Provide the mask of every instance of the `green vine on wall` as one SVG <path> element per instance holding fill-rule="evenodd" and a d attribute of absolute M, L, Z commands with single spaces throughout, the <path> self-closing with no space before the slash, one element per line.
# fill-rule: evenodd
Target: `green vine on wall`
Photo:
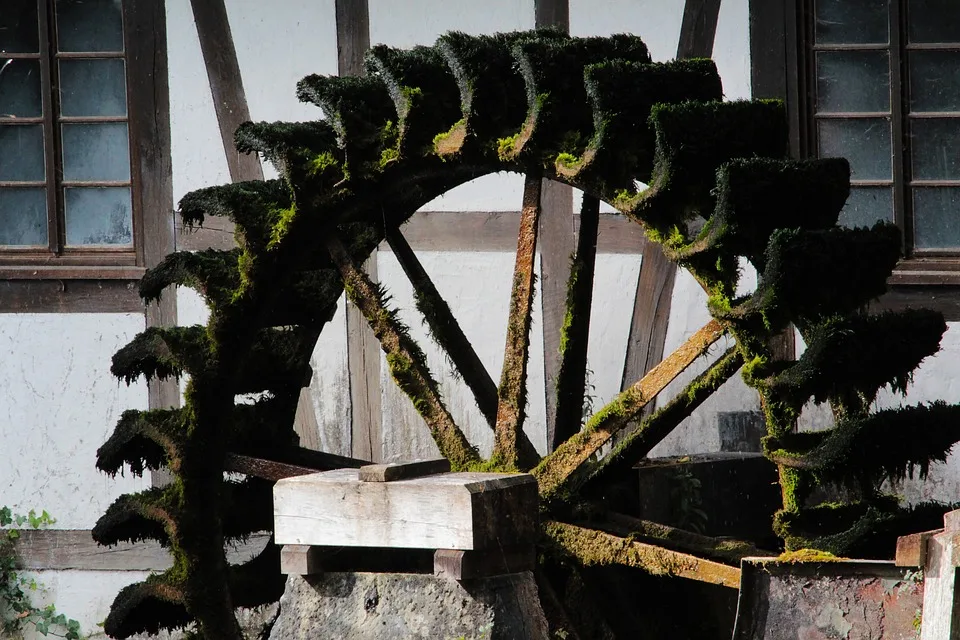
<path fill-rule="evenodd" d="M 67 640 L 81 640 L 80 623 L 58 612 L 54 603 L 39 608 L 33 604 L 33 594 L 43 590 L 42 585 L 33 578 L 24 575 L 18 571 L 15 543 L 20 539 L 24 526 L 34 530 L 42 529 L 57 522 L 44 510 L 38 515 L 31 509 L 27 515 L 15 514 L 8 506 L 0 507 L 0 585 L 0 631 L 4 638 L 21 638 L 28 628 L 33 627 L 40 635 L 61 637 Z"/>

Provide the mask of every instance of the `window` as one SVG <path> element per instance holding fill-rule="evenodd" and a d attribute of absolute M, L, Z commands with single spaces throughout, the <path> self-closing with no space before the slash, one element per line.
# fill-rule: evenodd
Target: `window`
<path fill-rule="evenodd" d="M 0 0 L 0 231 L 0 264 L 137 265 L 136 237 L 139 225 L 134 205 L 128 108 L 123 9 L 120 0 Z"/>
<path fill-rule="evenodd" d="M 950 263 L 949 257 L 960 258 L 960 0 L 808 0 L 802 8 L 801 41 L 805 54 L 799 80 L 805 104 L 801 104 L 801 152 L 808 156 L 845 156 L 851 161 L 852 192 L 840 221 L 847 226 L 868 225 L 878 220 L 895 221 L 904 231 L 905 250 L 909 258 Z"/>

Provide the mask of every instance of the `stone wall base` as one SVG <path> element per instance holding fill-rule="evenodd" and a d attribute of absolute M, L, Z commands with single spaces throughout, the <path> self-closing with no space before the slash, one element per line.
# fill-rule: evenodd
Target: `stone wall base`
<path fill-rule="evenodd" d="M 313 640 L 317 638 L 351 640 L 391 639 L 459 640 L 548 640 L 547 623 L 539 601 L 537 588 L 532 572 L 524 572 L 502 576 L 462 582 L 421 574 L 375 573 L 329 573 L 317 576 L 290 576 L 280 604 L 280 613 L 269 640 Z"/>

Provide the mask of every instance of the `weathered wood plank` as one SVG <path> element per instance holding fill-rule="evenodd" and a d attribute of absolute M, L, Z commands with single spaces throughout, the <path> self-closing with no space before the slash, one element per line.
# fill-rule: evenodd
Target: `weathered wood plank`
<path fill-rule="evenodd" d="M 256 154 L 240 154 L 235 148 L 234 135 L 239 125 L 251 119 L 243 85 L 241 73 L 224 0 L 190 0 L 221 134 L 222 142 L 232 182 L 263 179 L 262 167 Z"/>
<path fill-rule="evenodd" d="M 534 570 L 536 566 L 536 554 L 534 545 L 526 545 L 478 551 L 450 550 L 444 549 L 436 551 L 434 557 L 434 575 L 454 580 L 469 580 Z"/>
<path fill-rule="evenodd" d="M 101 571 L 162 571 L 172 567 L 172 558 L 167 550 L 154 541 L 144 541 L 136 543 L 122 543 L 112 547 L 99 546 L 93 539 L 89 530 L 23 530 L 15 546 L 17 568 L 27 570 L 78 570 Z M 244 542 L 229 546 L 228 559 L 232 562 L 246 561 L 259 553 L 271 538 L 265 534 L 254 534 Z"/>
<path fill-rule="evenodd" d="M 943 528 L 899 537 L 897 541 L 895 559 L 895 565 L 899 567 L 917 567 L 921 568 L 925 566 L 927 555 L 927 548 L 929 540 L 934 536 L 943 532 Z"/>
<path fill-rule="evenodd" d="M 0 313 L 144 313 L 144 305 L 138 294 L 137 280 L 0 280 Z"/>
<path fill-rule="evenodd" d="M 689 58 L 708 57 L 712 56 L 721 0 L 686 0 L 682 22 L 677 54 L 677 58 Z"/>
<path fill-rule="evenodd" d="M 735 567 L 660 547 L 623 538 L 595 530 L 558 522 L 549 522 L 546 526 L 546 535 L 557 548 L 570 555 L 585 566 L 605 566 L 617 564 L 641 569 L 653 575 L 672 576 L 694 580 L 731 588 L 738 589 L 740 582 L 740 570 Z"/>
<path fill-rule="evenodd" d="M 135 0 L 125 5 L 125 44 L 130 68 L 128 94 L 130 118 L 132 180 L 140 189 L 133 189 L 134 208 L 139 214 L 143 266 L 153 268 L 168 254 L 175 250 L 172 174 L 170 111 L 165 3 L 152 0 Z M 146 327 L 169 327 L 177 324 L 177 309 L 175 288 L 169 287 L 159 301 L 146 306 Z M 148 407 L 153 410 L 180 406 L 180 393 L 177 381 L 173 378 L 162 380 L 148 379 Z M 170 477 L 164 469 L 150 473 L 154 486 L 166 484 Z"/>
<path fill-rule="evenodd" d="M 303 544 L 321 546 L 335 546 L 473 550 L 532 543 L 538 534 L 536 481 L 529 474 L 451 473 L 390 482 L 361 482 L 356 468 L 333 471 L 279 480 L 274 489 L 275 536 L 278 544 Z"/>
<path fill-rule="evenodd" d="M 536 461 L 520 461 L 520 436 L 525 418 L 528 382 L 527 377 L 531 320 L 535 281 L 535 264 L 543 180 L 539 176 L 527 174 L 525 181 L 523 203 L 518 237 L 503 365 L 500 383 L 493 458 L 509 468 L 531 465 Z"/>
<path fill-rule="evenodd" d="M 519 211 L 482 212 L 478 211 L 421 211 L 414 214 L 402 229 L 405 238 L 414 251 L 515 252 L 520 220 Z M 641 226 L 621 216 L 612 214 L 601 214 L 600 218 L 597 251 L 601 254 L 640 254 L 646 241 Z M 574 235 L 579 232 L 580 216 L 576 212 L 573 216 Z M 380 250 L 390 250 L 388 245 L 382 244 Z"/>
<path fill-rule="evenodd" d="M 356 457 L 378 462 L 383 459 L 381 388 L 381 359 L 379 343 L 362 314 L 349 299 L 346 306 L 347 348 L 351 404 L 351 454 Z M 363 59 L 370 46 L 369 29 L 369 9 L 367 0 L 335 0 L 338 58 L 338 73 L 342 76 L 358 76 L 364 74 Z M 378 283 L 377 250 L 374 250 L 362 266 L 371 282 Z"/>
<path fill-rule="evenodd" d="M 442 473 L 449 473 L 451 468 L 449 460 L 442 458 L 441 459 L 396 463 L 377 464 L 361 466 L 358 479 L 363 482 L 389 482 L 420 477 Z"/>

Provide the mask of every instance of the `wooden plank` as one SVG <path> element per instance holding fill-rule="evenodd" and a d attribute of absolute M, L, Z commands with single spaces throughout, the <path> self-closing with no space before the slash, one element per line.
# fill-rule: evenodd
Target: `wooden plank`
<path fill-rule="evenodd" d="M 721 0 L 686 0 L 682 22 L 677 54 L 677 58 L 689 58 L 708 57 L 712 56 Z"/>
<path fill-rule="evenodd" d="M 398 480 L 410 479 L 430 475 L 450 472 L 451 467 L 449 460 L 442 458 L 441 459 L 396 463 L 377 464 L 361 466 L 358 479 L 363 482 L 390 482 Z"/>
<path fill-rule="evenodd" d="M 335 5 L 338 53 L 338 67 L 340 75 L 362 75 L 364 57 L 370 47 L 369 26 L 369 9 L 367 0 L 336 0 Z"/>
<path fill-rule="evenodd" d="M 541 194 L 541 210 L 539 239 L 543 354 L 545 383 L 547 444 L 551 451 L 555 445 L 557 401 L 556 389 L 561 366 L 560 343 L 566 308 L 567 290 L 570 271 L 571 258 L 575 252 L 575 242 L 572 191 L 570 187 L 544 179 Z"/>
<path fill-rule="evenodd" d="M 409 245 L 416 251 L 501 252 L 515 253 L 519 227 L 520 211 L 499 211 L 493 212 L 471 211 L 419 211 L 413 215 L 402 228 L 402 232 Z M 646 242 L 641 225 L 615 214 L 601 214 L 597 252 L 603 254 L 640 254 Z M 580 224 L 579 213 L 573 213 L 574 236 L 578 232 Z M 378 248 L 382 251 L 389 251 L 390 247 L 384 243 Z"/>
<path fill-rule="evenodd" d="M 641 569 L 653 575 L 670 576 L 689 579 L 735 589 L 740 587 L 740 570 L 735 567 L 683 553 L 586 528 L 559 522 L 548 522 L 546 528 L 546 535 L 557 548 L 580 561 L 585 567 L 598 566 L 621 565 Z"/>
<path fill-rule="evenodd" d="M 224 463 L 224 471 L 239 473 L 272 481 L 277 481 L 285 478 L 316 473 L 316 469 L 302 466 L 228 453 Z"/>
<path fill-rule="evenodd" d="M 520 460 L 520 437 L 525 419 L 528 386 L 527 373 L 529 357 L 530 332 L 535 282 L 536 251 L 538 240 L 538 229 L 542 206 L 541 198 L 543 181 L 539 176 L 528 174 L 525 179 L 522 211 L 518 237 L 503 364 L 500 382 L 493 458 L 510 467 L 526 468 L 537 461 Z"/>
<path fill-rule="evenodd" d="M 352 439 L 351 452 L 354 457 L 380 462 L 383 458 L 381 387 L 381 361 L 380 344 L 362 314 L 349 299 L 346 306 L 347 348 L 351 403 L 351 429 Z M 335 0 L 338 58 L 338 73 L 342 76 L 363 76 L 363 59 L 370 46 L 369 31 L 369 10 L 367 0 Z M 374 250 L 361 267 L 373 284 L 378 282 L 377 250 Z"/>
<path fill-rule="evenodd" d="M 536 552 L 533 544 L 480 551 L 448 550 L 437 550 L 434 555 L 434 575 L 458 581 L 476 579 L 534 570 L 536 566 Z"/>
<path fill-rule="evenodd" d="M 751 94 L 754 99 L 787 99 L 786 29 L 784 0 L 749 0 L 749 28 L 751 75 Z"/>
<path fill-rule="evenodd" d="M 133 543 L 123 543 L 110 547 L 99 546 L 93 539 L 89 530 L 49 530 L 23 530 L 15 548 L 17 568 L 25 570 L 78 570 L 101 571 L 164 571 L 172 566 L 172 558 L 168 551 L 152 540 Z M 270 539 L 269 534 L 253 534 L 247 540 L 228 547 L 228 559 L 232 562 L 244 561 L 253 557 L 263 549 Z"/>
<path fill-rule="evenodd" d="M 133 280 L 7 280 L 0 278 L 0 313 L 144 313 L 144 305 L 138 294 L 138 282 Z"/>
<path fill-rule="evenodd" d="M 878 313 L 884 311 L 896 311 L 906 309 L 916 309 L 925 308 L 940 311 L 948 322 L 960 321 L 960 286 L 925 286 L 893 287 L 879 299 L 870 303 L 868 308 L 871 313 Z"/>
<path fill-rule="evenodd" d="M 535 24 L 537 28 L 548 27 L 555 27 L 567 32 L 569 32 L 569 0 L 535 0 Z"/>
<path fill-rule="evenodd" d="M 251 119 L 244 90 L 240 69 L 224 0 L 190 0 L 220 129 L 222 142 L 232 182 L 263 179 L 262 167 L 256 154 L 240 154 L 235 148 L 234 135 L 239 125 Z"/>
<path fill-rule="evenodd" d="M 342 469 L 281 480 L 274 487 L 275 536 L 278 544 L 304 544 L 320 546 L 374 547 L 471 550 L 532 543 L 538 534 L 536 481 L 528 474 L 459 473 L 433 475 L 392 482 L 361 482 L 357 469 Z"/>
<path fill-rule="evenodd" d="M 322 573 L 321 548 L 307 545 L 285 545 L 281 548 L 280 565 L 280 573 L 287 575 L 317 575 Z"/>
<path fill-rule="evenodd" d="M 170 110 L 165 2 L 153 0 L 133 0 L 125 5 L 125 43 L 127 50 L 127 63 L 130 67 L 128 85 L 133 181 L 140 186 L 134 189 L 134 209 L 140 212 L 143 265 L 150 269 L 175 249 L 171 147 Z M 160 299 L 146 307 L 146 327 L 174 327 L 178 321 L 175 289 L 170 287 Z M 180 403 L 179 385 L 175 379 L 148 380 L 148 405 L 150 409 L 178 407 Z M 166 484 L 170 477 L 165 470 L 150 473 L 154 486 Z"/>
<path fill-rule="evenodd" d="M 544 362 L 547 447 L 552 450 L 555 440 L 557 405 L 556 387 L 561 365 L 560 350 L 561 332 L 565 315 L 567 285 L 570 275 L 570 261 L 575 249 L 576 240 L 573 217 L 572 190 L 569 186 L 544 179 L 541 189 L 541 209 L 539 240 L 543 354 Z M 535 0 L 535 24 L 536 28 L 553 27 L 569 33 L 569 0 Z"/>
<path fill-rule="evenodd" d="M 924 567 L 926 563 L 928 541 L 934 536 L 943 532 L 943 528 L 899 537 L 897 541 L 895 559 L 895 565 L 899 567 Z"/>

